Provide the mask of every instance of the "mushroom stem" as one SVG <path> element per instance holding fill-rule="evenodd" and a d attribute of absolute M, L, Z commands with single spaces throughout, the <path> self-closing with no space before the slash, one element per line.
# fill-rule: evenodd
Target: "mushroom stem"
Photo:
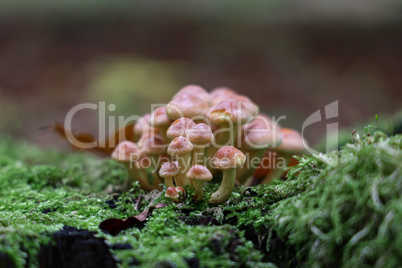
<path fill-rule="evenodd" d="M 227 145 L 234 146 L 238 130 L 238 125 L 232 123 L 233 127 L 233 131 L 231 131 L 231 124 L 227 122 L 220 125 L 220 127 L 219 134 L 218 132 L 215 139 L 216 141 L 215 147 L 213 143 L 209 148 L 208 146 L 208 152 L 207 154 L 209 158 L 213 157 L 218 150 L 220 148 Z M 216 173 L 211 170 L 212 175 Z M 233 135 L 231 134 L 234 133 Z"/>
<path fill-rule="evenodd" d="M 179 169 L 178 173 L 175 177 L 176 186 L 185 186 L 190 184 L 190 182 L 188 178 L 186 176 L 187 171 L 190 169 L 191 163 L 191 152 L 181 156 L 177 156 L 177 158 Z"/>
<path fill-rule="evenodd" d="M 159 175 L 157 171 L 158 170 L 154 170 L 152 173 L 153 180 L 152 181 L 152 185 L 160 185 L 158 184 L 162 183 L 162 179 Z"/>
<path fill-rule="evenodd" d="M 238 130 L 238 125 L 233 123 L 231 124 L 228 122 L 221 124 L 221 130 L 225 130 L 223 131 L 221 131 L 218 136 L 218 140 L 217 144 L 219 147 L 226 146 L 234 146 Z"/>
<path fill-rule="evenodd" d="M 229 144 L 227 145 L 231 146 L 235 146 L 236 137 L 238 136 L 239 129 L 237 124 L 233 124 L 232 135 L 230 135 Z"/>
<path fill-rule="evenodd" d="M 236 169 L 226 169 L 228 170 L 223 170 L 223 178 L 220 186 L 218 190 L 212 194 L 208 202 L 214 204 L 218 204 L 222 203 L 227 200 L 230 196 L 234 188 L 236 176 Z"/>
<path fill-rule="evenodd" d="M 273 181 L 275 178 L 280 179 L 280 178 L 284 173 L 287 170 L 275 167 L 274 167 L 272 171 L 262 180 L 261 184 L 267 184 Z M 287 166 L 289 162 L 292 157 L 292 154 L 281 154 L 279 155 L 278 156 L 278 160 L 281 156 L 283 158 L 285 162 L 284 164 Z"/>
<path fill-rule="evenodd" d="M 204 165 L 204 158 L 205 146 L 197 145 L 195 145 L 193 151 L 192 166 L 197 165 Z"/>
<path fill-rule="evenodd" d="M 262 149 L 258 150 L 248 150 L 247 152 L 248 156 L 247 158 L 250 166 L 246 165 L 246 164 L 241 167 L 237 172 L 236 180 L 240 185 L 244 185 L 250 177 L 261 162 L 261 160 L 265 153 L 266 149 Z"/>
<path fill-rule="evenodd" d="M 177 175 L 178 171 L 178 167 L 176 163 L 172 162 L 165 162 L 162 166 L 159 171 L 159 175 L 164 178 L 165 184 L 167 188 L 174 187 L 173 178 L 173 177 Z"/>
<path fill-rule="evenodd" d="M 155 185 L 159 185 L 163 181 L 161 177 L 159 175 L 159 170 L 160 166 L 159 155 L 150 155 L 149 158 L 151 159 L 151 163 L 154 168 L 154 169 L 152 172 L 153 179 L 152 184 Z"/>
<path fill-rule="evenodd" d="M 174 177 L 166 177 L 165 180 L 165 184 L 167 188 L 172 187 L 174 187 L 173 178 Z"/>
<path fill-rule="evenodd" d="M 194 201 L 199 201 L 203 199 L 204 195 L 203 194 L 203 189 L 204 181 L 193 180 L 192 183 L 193 181 L 193 186 L 195 190 L 196 194 L 195 196 L 196 200 Z"/>
<path fill-rule="evenodd" d="M 148 180 L 146 173 L 144 169 L 138 169 L 132 166 L 131 165 L 130 167 L 130 162 L 124 163 L 125 166 L 127 171 L 132 179 L 135 181 L 139 181 L 140 187 L 146 191 L 151 191 L 155 189 L 161 190 L 162 189 L 158 186 L 155 186 L 149 183 Z M 133 163 L 131 164 L 132 165 L 133 165 Z"/>
<path fill-rule="evenodd" d="M 165 128 L 159 127 L 160 132 L 160 136 L 161 136 L 163 142 L 167 144 L 171 143 L 169 142 L 172 140 L 167 137 L 167 129 L 169 128 Z"/>

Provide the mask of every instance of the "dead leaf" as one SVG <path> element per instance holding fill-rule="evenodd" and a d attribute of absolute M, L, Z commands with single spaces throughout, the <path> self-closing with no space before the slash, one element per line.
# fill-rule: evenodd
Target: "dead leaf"
<path fill-rule="evenodd" d="M 88 143 L 97 142 L 98 146 L 89 149 L 89 150 L 101 153 L 105 155 L 110 156 L 116 146 L 121 142 L 125 140 L 129 140 L 134 141 L 134 123 L 131 123 L 122 128 L 117 131 L 112 135 L 106 139 L 103 147 L 99 146 L 100 142 L 96 140 L 92 134 L 88 133 L 77 133 L 72 130 L 71 132 L 76 141 L 83 143 Z M 55 123 L 54 125 L 46 127 L 52 129 L 63 138 L 67 139 L 66 129 L 63 124 L 59 123 Z M 74 141 L 69 141 L 72 143 L 72 147 L 76 150 L 83 149 L 78 146 L 78 143 L 74 143 Z"/>
<path fill-rule="evenodd" d="M 149 207 L 148 209 L 144 210 L 141 214 L 123 219 L 113 218 L 107 219 L 101 222 L 99 226 L 100 229 L 106 231 L 110 234 L 114 236 L 121 232 L 121 231 L 134 227 L 138 227 L 145 222 L 147 218 L 151 215 L 154 209 L 157 209 L 168 206 L 164 203 L 158 203 L 157 205 Z"/>

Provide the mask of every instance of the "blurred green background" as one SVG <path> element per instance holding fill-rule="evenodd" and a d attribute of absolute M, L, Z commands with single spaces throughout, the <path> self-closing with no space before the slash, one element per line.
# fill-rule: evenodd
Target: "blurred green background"
<path fill-rule="evenodd" d="M 265 113 L 278 116 L 286 114 L 287 118 L 281 125 L 299 129 L 309 115 L 339 99 L 339 118 L 330 122 L 339 121 L 340 127 L 348 127 L 365 120 L 373 121 L 376 114 L 386 124 L 402 107 L 402 1 L 324 1 L 310 0 L 194 1 L 116 1 L 102 0 L 80 1 L 76 0 L 60 1 L 2 0 L 0 4 L 0 131 L 16 137 L 22 137 L 46 147 L 68 148 L 67 144 L 53 133 L 38 130 L 42 126 L 63 121 L 68 111 L 78 103 L 104 101 L 117 107 L 110 115 L 139 115 L 149 111 L 152 103 L 167 103 L 173 94 L 186 84 L 199 84 L 209 90 L 219 86 L 228 86 L 253 99 Z M 74 116 L 73 126 L 78 131 L 97 133 L 97 111 L 85 110 Z M 310 144 L 316 144 L 325 134 L 327 122 L 319 122 L 305 131 Z"/>

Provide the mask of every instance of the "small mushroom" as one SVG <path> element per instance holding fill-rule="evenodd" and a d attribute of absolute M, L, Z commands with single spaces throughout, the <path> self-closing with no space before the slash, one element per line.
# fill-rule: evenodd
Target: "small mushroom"
<path fill-rule="evenodd" d="M 199 97 L 196 93 L 192 94 L 187 93 L 183 93 L 178 95 L 173 98 L 167 106 L 167 114 L 172 120 L 176 120 L 183 117 L 190 118 L 194 120 L 200 120 L 204 118 L 210 107 L 208 101 Z"/>
<path fill-rule="evenodd" d="M 173 99 L 181 95 L 186 95 L 191 94 L 189 95 L 194 95 L 198 96 L 198 98 L 205 100 L 208 102 L 210 102 L 211 97 L 209 93 L 203 88 L 200 86 L 191 84 L 184 87 L 178 92 L 176 93 L 172 99 Z"/>
<path fill-rule="evenodd" d="M 175 187 L 170 187 L 166 190 L 165 197 L 169 198 L 173 201 L 175 202 L 179 202 L 180 197 L 178 192 L 177 191 Z"/>
<path fill-rule="evenodd" d="M 179 199 L 183 199 L 186 195 L 185 189 L 184 188 L 180 186 L 176 186 L 175 188 L 177 192 L 179 195 Z"/>
<path fill-rule="evenodd" d="M 138 120 L 134 126 L 134 131 L 133 129 L 135 140 L 138 141 L 144 133 L 150 132 L 154 132 L 151 130 L 150 122 L 151 114 L 148 113 L 144 115 Z"/>
<path fill-rule="evenodd" d="M 298 155 L 304 153 L 306 150 L 305 146 L 307 143 L 300 134 L 300 133 L 295 130 L 287 128 L 281 128 L 279 131 L 282 137 L 282 141 L 281 145 L 268 149 L 271 151 L 276 153 L 276 159 L 278 160 L 282 159 L 287 167 L 293 155 Z M 262 184 L 266 184 L 271 182 L 275 178 L 280 178 L 286 170 L 280 168 L 274 167 L 272 171 L 268 173 L 268 174 L 262 182 Z"/>
<path fill-rule="evenodd" d="M 140 161 L 142 156 L 142 152 L 135 143 L 128 141 L 124 141 L 120 143 L 115 149 L 112 154 L 112 159 L 120 163 L 123 163 L 131 178 L 136 181 L 139 181 L 140 187 L 147 191 L 149 191 L 159 188 L 149 183 L 149 182 L 145 172 L 141 172 L 141 171 L 136 165 L 137 161 Z"/>
<path fill-rule="evenodd" d="M 258 105 L 257 105 L 246 96 L 240 95 L 235 95 L 230 98 L 241 102 L 242 102 L 245 108 L 249 110 L 253 116 L 257 116 L 259 112 L 259 108 Z"/>
<path fill-rule="evenodd" d="M 173 122 L 167 115 L 166 111 L 166 107 L 157 107 L 151 115 L 150 121 L 150 125 L 160 130 L 160 134 L 164 143 L 169 143 L 170 140 L 166 135 L 167 130 L 169 127 Z"/>
<path fill-rule="evenodd" d="M 165 144 L 159 136 L 154 135 L 150 135 L 147 139 L 146 138 L 142 144 L 141 143 L 141 148 L 142 152 L 151 158 L 153 162 L 153 166 L 157 169 L 159 161 L 159 156 L 165 154 L 167 145 Z"/>
<path fill-rule="evenodd" d="M 280 143 L 281 137 L 279 133 L 279 127 L 273 122 L 271 118 L 265 115 L 260 115 L 255 118 L 249 123 L 242 126 L 241 144 L 238 145 L 241 149 L 247 156 L 248 160 L 248 165 L 245 165 L 237 171 L 237 177 L 236 181 L 240 184 L 245 184 L 253 172 L 259 164 L 267 148 L 272 147 L 278 146 Z"/>
<path fill-rule="evenodd" d="M 160 176 L 164 178 L 166 187 L 168 188 L 170 187 L 174 187 L 173 178 L 175 176 L 178 174 L 179 169 L 176 162 L 167 162 L 165 163 L 164 163 L 159 171 Z"/>
<path fill-rule="evenodd" d="M 210 92 L 211 106 L 214 106 L 218 104 L 224 100 L 232 98 L 232 97 L 237 95 L 237 93 L 233 90 L 227 87 L 220 87 L 215 89 Z"/>
<path fill-rule="evenodd" d="M 224 146 L 217 151 L 212 160 L 212 166 L 215 168 L 223 171 L 223 176 L 221 184 L 218 190 L 212 194 L 209 200 L 209 203 L 216 204 L 222 203 L 228 199 L 232 192 L 234 188 L 236 177 L 236 169 L 242 166 L 246 159 L 245 155 L 241 151 L 236 148 L 232 146 Z"/>
<path fill-rule="evenodd" d="M 187 133 L 187 130 L 195 126 L 196 125 L 194 121 L 188 118 L 186 118 L 182 117 L 184 118 L 180 118 L 174 121 L 167 130 L 167 137 L 172 140 L 175 138 L 180 136 L 184 136 L 185 137 Z"/>
<path fill-rule="evenodd" d="M 147 170 L 153 166 L 152 160 L 146 155 L 144 154 L 142 154 L 141 158 L 136 162 L 134 164 L 137 169 L 139 173 L 142 177 L 147 178 L 147 181 L 150 182 L 149 178 L 148 180 Z M 152 186 L 153 185 L 157 185 L 158 186 L 153 186 L 160 190 L 163 188 L 159 186 L 160 182 L 161 184 L 161 179 L 157 179 L 157 181 L 154 176 L 152 183 L 151 181 Z"/>
<path fill-rule="evenodd" d="M 158 173 L 160 165 L 160 156 L 164 155 L 166 152 L 166 145 L 159 136 L 155 135 L 150 135 L 144 142 L 141 147 L 142 152 L 151 158 L 152 164 L 154 168 L 153 175 L 157 183 L 161 183 L 161 180 Z"/>
<path fill-rule="evenodd" d="M 210 171 L 205 166 L 201 165 L 193 165 L 187 173 L 187 177 L 191 180 L 196 193 L 195 197 L 195 201 L 198 201 L 203 199 L 203 186 L 205 182 L 212 180 L 212 175 Z"/>
<path fill-rule="evenodd" d="M 204 160 L 204 152 L 206 147 L 213 141 L 214 137 L 210 127 L 204 123 L 201 123 L 194 126 L 190 129 L 187 132 L 187 139 L 191 142 L 192 142 L 194 147 L 193 154 L 193 160 L 192 165 L 194 165 L 203 164 Z"/>
<path fill-rule="evenodd" d="M 191 153 L 193 149 L 192 143 L 185 137 L 180 136 L 172 140 L 167 150 L 168 154 L 177 158 L 178 163 L 179 171 L 175 179 L 177 186 L 185 186 L 189 184 L 189 180 L 186 178 L 186 174 L 190 167 L 191 163 Z"/>
<path fill-rule="evenodd" d="M 218 146 L 227 145 L 233 146 L 237 135 L 238 129 L 238 125 L 244 124 L 250 120 L 253 116 L 252 112 L 249 111 L 241 101 L 236 100 L 232 99 L 228 99 L 221 102 L 212 108 L 208 113 L 207 117 L 210 122 L 215 125 L 219 125 L 222 127 L 219 131 L 217 143 Z"/>

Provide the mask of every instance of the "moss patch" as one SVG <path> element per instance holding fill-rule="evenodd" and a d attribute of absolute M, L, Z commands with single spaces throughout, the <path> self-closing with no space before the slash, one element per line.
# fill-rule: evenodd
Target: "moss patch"
<path fill-rule="evenodd" d="M 277 181 L 269 185 L 261 185 L 251 188 L 237 188 L 227 203 L 215 207 L 205 202 L 195 204 L 190 197 L 180 204 L 173 203 L 157 193 L 145 194 L 135 184 L 130 192 L 109 194 L 112 185 L 123 184 L 128 178 L 123 167 L 110 160 L 101 160 L 89 155 L 80 153 L 68 154 L 50 151 L 42 151 L 29 144 L 13 141 L 6 137 L 0 137 L 0 252 L 9 255 L 16 267 L 27 265 L 36 268 L 39 264 L 37 256 L 41 246 L 52 242 L 52 234 L 67 225 L 95 232 L 96 236 L 104 238 L 123 268 L 137 263 L 142 267 L 187 267 L 197 263 L 205 267 L 275 267 L 274 263 L 279 266 L 371 266 L 394 267 L 401 263 L 402 255 L 402 171 L 401 136 L 388 137 L 378 131 L 373 136 L 355 137 L 355 143 L 344 146 L 339 152 L 326 155 L 308 156 L 301 158 L 300 164 L 292 169 L 287 182 Z M 116 236 L 103 233 L 98 228 L 101 221 L 114 217 L 120 219 L 139 214 L 149 206 L 159 202 L 168 203 L 167 207 L 155 210 L 143 226 L 126 230 Z M 209 184 L 208 192 L 215 190 L 219 185 Z"/>

